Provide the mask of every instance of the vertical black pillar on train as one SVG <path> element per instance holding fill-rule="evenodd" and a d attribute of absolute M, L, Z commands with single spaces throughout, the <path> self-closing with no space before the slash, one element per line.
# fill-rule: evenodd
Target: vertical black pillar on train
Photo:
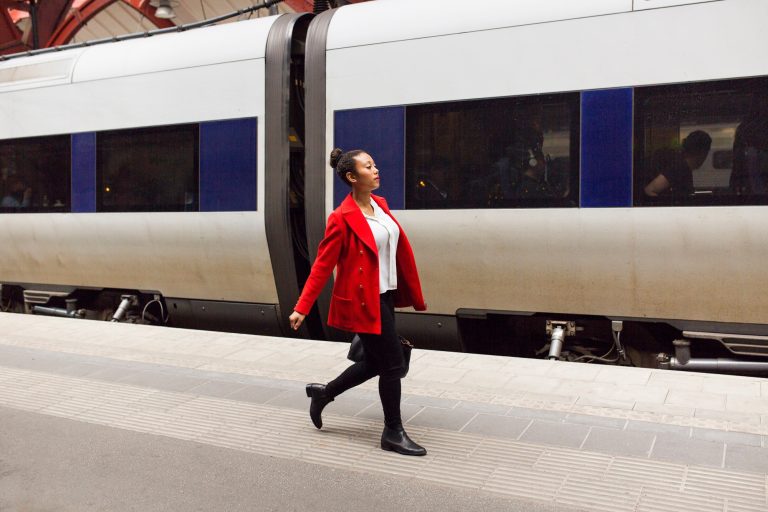
<path fill-rule="evenodd" d="M 326 47 L 328 28 L 337 9 L 332 9 L 316 16 L 310 25 L 307 37 L 307 43 L 305 69 L 306 83 L 306 128 L 307 132 L 305 160 L 306 174 L 306 224 L 309 253 L 312 262 L 316 256 L 318 246 L 324 235 L 326 224 L 326 181 L 329 153 L 326 143 Z M 326 323 L 331 296 L 332 284 L 330 280 L 317 300 L 316 308 L 322 320 L 326 339 L 344 340 L 349 338 L 348 334 L 328 327 Z"/>
<path fill-rule="evenodd" d="M 303 101 L 303 59 L 304 43 L 312 15 L 306 14 L 285 14 L 278 18 L 270 30 L 266 48 L 265 79 L 266 120 L 265 143 L 265 220 L 267 241 L 278 294 L 280 328 L 283 334 L 306 337 L 320 337 L 318 317 L 310 318 L 298 333 L 289 332 L 288 320 L 309 270 L 306 233 L 303 220 L 304 214 L 304 118 L 301 106 Z"/>

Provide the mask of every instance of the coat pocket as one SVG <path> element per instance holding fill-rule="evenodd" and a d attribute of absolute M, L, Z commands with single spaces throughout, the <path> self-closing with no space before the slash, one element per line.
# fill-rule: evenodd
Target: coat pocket
<path fill-rule="evenodd" d="M 342 329 L 351 329 L 354 324 L 354 300 L 340 296 L 334 293 L 332 295 L 332 299 L 329 312 L 329 322 Z"/>

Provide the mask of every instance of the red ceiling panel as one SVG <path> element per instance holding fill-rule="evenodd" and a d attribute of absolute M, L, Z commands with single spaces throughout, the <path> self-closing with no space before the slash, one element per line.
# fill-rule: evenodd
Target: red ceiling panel
<path fill-rule="evenodd" d="M 171 21 L 154 16 L 155 8 L 149 5 L 149 0 L 37 0 L 38 40 L 40 46 L 45 47 L 67 44 L 86 23 L 114 2 L 123 2 L 141 14 L 159 28 L 166 28 L 174 25 Z M 14 53 L 29 49 L 32 43 L 30 35 L 22 32 L 16 23 L 29 17 L 30 0 L 0 0 L 0 54 Z M 296 12 L 312 12 L 315 0 L 284 0 L 284 3 Z M 358 3 L 369 0 L 345 0 L 349 3 Z"/>

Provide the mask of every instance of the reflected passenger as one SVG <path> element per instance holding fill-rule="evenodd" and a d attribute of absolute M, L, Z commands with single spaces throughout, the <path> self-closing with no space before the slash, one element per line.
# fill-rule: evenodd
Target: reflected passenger
<path fill-rule="evenodd" d="M 668 197 L 672 199 L 678 199 L 692 196 L 694 192 L 693 171 L 701 167 L 707 157 L 711 147 L 712 139 L 705 131 L 697 130 L 692 132 L 683 140 L 681 152 L 663 152 L 661 158 L 657 158 L 657 168 L 662 168 L 655 178 L 648 183 L 644 189 L 645 194 L 650 197 Z"/>
<path fill-rule="evenodd" d="M 749 114 L 737 127 L 733 145 L 733 168 L 730 180 L 730 188 L 738 195 L 759 194 L 766 194 L 768 190 L 768 95 L 760 95 L 753 100 Z"/>
<path fill-rule="evenodd" d="M 515 146 L 516 157 L 515 161 L 520 173 L 516 189 L 517 197 L 523 199 L 546 198 L 553 198 L 559 196 L 546 180 L 547 161 L 543 151 L 543 134 L 538 130 L 531 130 L 523 141 Z"/>
<path fill-rule="evenodd" d="M 31 201 L 33 192 L 31 188 L 25 185 L 21 178 L 17 177 L 12 177 L 9 182 L 8 193 L 4 196 L 0 202 L 0 207 L 9 208 L 27 208 L 31 206 Z"/>
<path fill-rule="evenodd" d="M 417 176 L 415 187 L 415 199 L 425 204 L 432 204 L 446 201 L 448 198 L 448 193 L 444 188 L 448 171 L 449 163 L 446 158 L 438 156 L 430 159 L 428 170 L 423 174 Z"/>
<path fill-rule="evenodd" d="M 520 172 L 519 165 L 515 165 L 517 148 L 514 144 L 505 146 L 503 155 L 492 164 L 492 173 L 497 176 L 497 181 L 503 198 L 511 198 L 520 178 Z"/>
<path fill-rule="evenodd" d="M 322 427 L 321 413 L 324 407 L 342 393 L 378 375 L 379 392 L 384 414 L 385 426 L 381 439 L 381 448 L 407 455 L 426 455 L 426 450 L 410 439 L 403 428 L 400 409 L 401 380 L 406 368 L 404 349 L 396 331 L 394 307 L 412 307 L 420 311 L 426 310 L 413 253 L 407 237 L 389 210 L 385 199 L 371 193 L 380 187 L 380 174 L 371 156 L 362 150 L 343 152 L 337 148 L 330 154 L 330 163 L 339 177 L 353 189 L 339 207 L 329 216 L 325 235 L 318 248 L 317 256 L 300 297 L 289 320 L 294 331 L 300 326 L 334 270 L 336 274 L 327 325 L 360 335 L 364 354 L 362 360 L 355 363 L 326 385 L 314 383 L 306 385 L 307 395 L 311 397 L 310 416 L 317 429 Z"/>

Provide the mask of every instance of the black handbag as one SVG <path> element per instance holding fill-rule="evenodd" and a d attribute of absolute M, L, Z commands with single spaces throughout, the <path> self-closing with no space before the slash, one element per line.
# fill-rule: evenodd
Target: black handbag
<path fill-rule="evenodd" d="M 364 358 L 364 351 L 362 341 L 359 335 L 355 334 L 350 344 L 349 350 L 346 358 L 354 362 L 361 362 Z"/>
<path fill-rule="evenodd" d="M 350 361 L 359 362 L 365 358 L 363 343 L 359 335 L 355 334 L 355 335 L 351 342 L 347 357 Z M 407 374 L 409 370 L 411 356 L 411 352 L 413 348 L 413 344 L 408 340 L 402 336 L 398 336 L 403 352 L 404 368 L 400 378 L 404 378 Z"/>

